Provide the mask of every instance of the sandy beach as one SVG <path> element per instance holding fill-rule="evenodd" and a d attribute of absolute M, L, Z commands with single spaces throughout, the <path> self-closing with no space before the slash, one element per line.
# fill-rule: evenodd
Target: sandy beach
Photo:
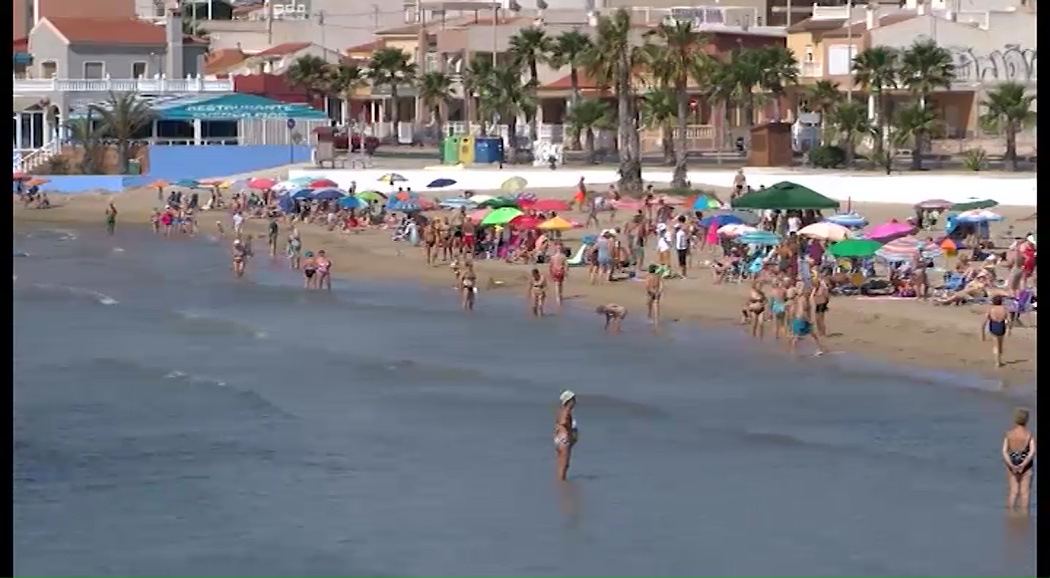
<path fill-rule="evenodd" d="M 1035 315 L 1027 315 L 1027 326 L 1015 328 L 1006 343 L 1005 368 L 993 368 L 990 342 L 981 342 L 980 331 L 985 310 L 983 306 L 940 306 L 913 300 L 883 300 L 859 297 L 835 297 L 828 316 L 828 349 L 919 367 L 982 375 L 1008 386 L 1035 382 Z M 456 299 L 451 289 L 453 278 L 448 266 L 426 267 L 421 249 L 393 241 L 389 230 L 372 229 L 349 234 L 325 231 L 317 225 L 300 226 L 305 249 L 325 249 L 335 264 L 335 275 L 350 279 L 389 279 L 449 286 L 449 299 Z M 15 228 L 52 225 L 103 226 L 103 213 L 107 204 L 114 201 L 119 211 L 117 236 L 123 226 L 148 226 L 151 211 L 159 205 L 156 189 L 140 189 L 117 194 L 52 197 L 53 209 L 25 209 L 15 200 Z M 668 281 L 663 306 L 664 323 L 693 323 L 742 331 L 736 324 L 748 286 L 741 284 L 713 284 L 707 270 L 691 273 L 693 278 Z M 573 269 L 565 283 L 570 306 L 621 303 L 640 316 L 644 310 L 643 284 L 627 282 L 591 286 L 584 270 Z M 523 286 L 529 267 L 482 259 L 475 264 L 482 287 L 478 306 L 484 308 L 486 291 L 514 294 L 521 293 L 522 321 L 527 322 Z M 910 206 L 885 204 L 854 204 L 853 208 L 874 223 L 911 216 Z M 1035 225 L 1016 221 L 1031 214 L 1034 209 L 1023 207 L 997 207 L 1006 220 L 993 226 L 993 238 L 997 238 L 1011 224 L 1019 235 Z M 229 221 L 223 212 L 200 214 L 202 234 L 214 234 L 215 220 Z M 571 198 L 572 188 L 533 190 L 540 198 Z M 572 247 L 589 231 L 575 230 L 565 236 Z M 286 167 L 251 175 L 280 177 L 288 172 Z M 251 221 L 249 231 L 262 234 L 266 222 Z M 776 347 L 774 340 L 770 337 L 754 347 Z M 448 191 L 443 197 L 456 195 L 459 191 Z M 570 217 L 583 221 L 579 214 Z"/>

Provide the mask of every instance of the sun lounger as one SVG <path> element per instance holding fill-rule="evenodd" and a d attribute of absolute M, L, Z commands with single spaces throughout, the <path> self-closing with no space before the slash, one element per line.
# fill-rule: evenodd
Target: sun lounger
<path fill-rule="evenodd" d="M 571 267 L 581 266 L 586 265 L 584 255 L 585 257 L 586 251 L 592 246 L 588 244 L 582 244 L 576 254 L 571 258 L 566 261 L 566 264 Z"/>

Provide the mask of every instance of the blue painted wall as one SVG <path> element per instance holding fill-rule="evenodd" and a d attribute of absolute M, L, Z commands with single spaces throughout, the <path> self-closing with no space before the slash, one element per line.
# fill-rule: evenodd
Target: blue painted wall
<path fill-rule="evenodd" d="M 50 181 L 46 184 L 40 187 L 44 192 L 77 193 L 108 191 L 106 192 L 121 192 L 127 185 L 129 178 L 117 175 L 51 175 L 44 177 Z"/>
<path fill-rule="evenodd" d="M 289 164 L 310 161 L 311 147 L 307 145 L 250 145 L 243 146 L 151 146 L 149 152 L 149 174 L 134 179 L 129 186 L 138 186 L 157 180 L 203 179 L 252 172 Z"/>

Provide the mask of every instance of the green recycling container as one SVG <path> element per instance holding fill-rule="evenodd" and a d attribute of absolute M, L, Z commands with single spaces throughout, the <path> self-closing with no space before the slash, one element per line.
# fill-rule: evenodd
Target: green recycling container
<path fill-rule="evenodd" d="M 442 164 L 454 165 L 460 162 L 460 155 L 461 137 L 458 135 L 453 135 L 446 137 L 442 144 Z"/>

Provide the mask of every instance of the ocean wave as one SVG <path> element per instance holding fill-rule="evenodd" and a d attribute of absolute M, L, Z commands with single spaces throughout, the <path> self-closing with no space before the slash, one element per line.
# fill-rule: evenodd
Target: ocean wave
<path fill-rule="evenodd" d="M 241 322 L 212 316 L 200 311 L 186 310 L 174 310 L 170 312 L 175 317 L 177 324 L 191 332 L 199 332 L 217 335 L 234 335 L 247 336 L 259 339 L 265 339 L 270 335 L 264 330 Z"/>
<path fill-rule="evenodd" d="M 102 305 L 115 305 L 120 304 L 118 300 L 110 296 L 100 292 L 85 288 L 45 283 L 40 284 L 34 284 L 30 287 L 45 294 L 70 296 L 78 298 L 89 298 Z M 32 295 L 33 291 L 27 291 Z"/>

